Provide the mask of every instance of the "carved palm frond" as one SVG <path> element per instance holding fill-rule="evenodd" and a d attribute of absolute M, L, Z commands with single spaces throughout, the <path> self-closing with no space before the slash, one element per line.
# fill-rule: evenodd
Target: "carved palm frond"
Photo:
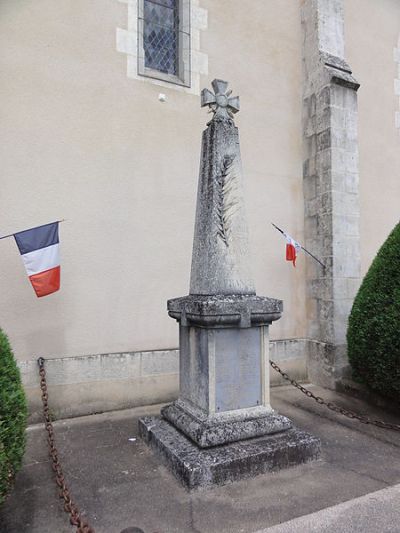
<path fill-rule="evenodd" d="M 231 231 L 231 226 L 232 218 L 239 208 L 239 201 L 237 193 L 237 176 L 235 172 L 235 156 L 226 156 L 222 162 L 220 171 L 216 178 L 217 188 L 215 198 L 215 213 L 217 233 L 226 246 L 229 246 L 229 238 Z"/>

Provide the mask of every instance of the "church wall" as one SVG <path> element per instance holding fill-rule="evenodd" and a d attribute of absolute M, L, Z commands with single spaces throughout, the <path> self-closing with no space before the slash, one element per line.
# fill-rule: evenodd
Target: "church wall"
<path fill-rule="evenodd" d="M 361 85 L 358 94 L 359 167 L 360 173 L 360 243 L 362 276 L 366 273 L 379 248 L 399 220 L 400 212 L 400 132 L 396 125 L 396 114 L 399 110 L 399 92 L 396 88 L 396 80 L 399 76 L 398 53 L 394 50 L 399 46 L 400 28 L 400 3 L 396 0 L 345 0 L 345 52 L 354 73 Z"/>
<path fill-rule="evenodd" d="M 168 398 L 177 387 L 172 376 L 168 393 L 156 394 L 165 384 L 161 349 L 171 354 L 178 343 L 178 326 L 166 313 L 166 299 L 188 293 L 201 133 L 208 118 L 206 111 L 200 109 L 199 94 L 128 77 L 130 64 L 117 41 L 118 29 L 129 29 L 129 3 L 115 0 L 83 0 L 79 2 L 42 0 L 5 0 L 0 4 L 1 122 L 0 126 L 2 170 L 0 205 L 0 226 L 2 235 L 65 217 L 60 227 L 62 278 L 61 292 L 38 300 L 30 286 L 13 239 L 1 241 L 2 273 L 0 277 L 1 326 L 8 334 L 26 379 L 31 385 L 35 367 L 29 362 L 40 356 L 57 360 L 94 354 L 155 353 L 159 355 L 157 379 L 152 382 L 155 402 Z M 301 37 L 299 4 L 292 0 L 252 0 L 250 9 L 244 9 L 242 0 L 192 1 L 207 14 L 207 28 L 198 34 L 204 64 L 198 70 L 201 87 L 208 87 L 215 76 L 228 80 L 235 94 L 240 94 L 242 108 L 236 119 L 240 132 L 255 281 L 258 293 L 285 300 L 283 318 L 271 327 L 272 339 L 304 339 L 306 330 L 305 307 L 304 257 L 299 258 L 296 270 L 284 260 L 285 241 L 270 225 L 270 221 L 282 226 L 300 242 L 303 237 L 303 211 L 301 133 Z M 304 375 L 304 341 L 298 341 L 298 376 Z M 79 402 L 79 394 L 63 388 L 57 389 L 66 404 L 72 396 Z M 73 372 L 67 363 L 65 367 L 64 385 L 73 381 Z M 92 378 L 85 383 L 84 372 L 80 389 L 95 390 Z M 91 365 L 103 368 L 104 358 L 95 354 Z M 107 379 L 107 372 L 99 372 L 97 384 Z M 166 102 L 159 101 L 160 93 L 166 94 Z"/>
<path fill-rule="evenodd" d="M 305 275 L 306 258 L 300 256 L 296 269 L 284 261 L 284 240 L 269 224 L 274 221 L 303 243 L 301 35 L 299 0 L 252 0 L 250 9 L 243 9 L 243 0 L 193 0 L 192 53 L 193 84 L 189 90 L 136 77 L 133 23 L 137 0 L 83 0 L 79 2 L 40 0 L 4 0 L 0 5 L 0 52 L 1 159 L 0 230 L 2 235 L 61 218 L 62 291 L 40 300 L 34 296 L 13 239 L 0 241 L 2 264 L 0 288 L 2 299 L 0 326 L 8 333 L 22 371 L 33 411 L 39 408 L 35 360 L 39 355 L 53 360 L 48 363 L 58 413 L 62 416 L 166 400 L 177 395 L 177 324 L 166 315 L 166 300 L 188 292 L 201 133 L 208 118 L 199 105 L 199 91 L 217 77 L 229 80 L 232 90 L 241 97 L 241 111 L 234 120 L 239 125 L 253 261 L 253 271 L 258 294 L 284 299 L 284 316 L 271 327 L 272 355 L 300 378 L 306 376 L 304 353 L 314 349 L 307 338 Z M 361 86 L 358 92 L 358 133 L 359 137 L 361 268 L 364 275 L 380 246 L 399 218 L 400 169 L 400 6 L 398 0 L 345 0 L 345 56 Z M 166 102 L 159 101 L 160 92 L 166 95 Z"/>

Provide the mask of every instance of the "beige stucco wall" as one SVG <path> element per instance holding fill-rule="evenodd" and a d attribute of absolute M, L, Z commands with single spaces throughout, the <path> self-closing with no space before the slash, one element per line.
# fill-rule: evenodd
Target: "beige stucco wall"
<path fill-rule="evenodd" d="M 7 331 L 20 361 L 38 356 L 62 356 L 171 348 L 177 346 L 177 324 L 166 315 L 166 299 L 186 294 L 188 290 L 201 131 L 208 117 L 200 108 L 198 96 L 127 78 L 126 57 L 116 51 L 116 28 L 127 26 L 127 5 L 114 0 L 3 0 L 0 4 L 0 57 L 2 82 L 0 86 L 0 156 L 1 160 L 0 233 L 4 234 L 65 217 L 66 222 L 61 225 L 62 265 L 62 291 L 38 300 L 29 285 L 15 244 L 12 239 L 0 241 L 1 255 L 0 291 L 1 303 L 0 325 Z M 208 86 L 214 77 L 226 78 L 241 97 L 242 110 L 235 121 L 240 128 L 256 286 L 260 294 L 284 299 L 284 317 L 272 327 L 272 338 L 304 337 L 305 331 L 304 257 L 299 260 L 296 270 L 284 261 L 284 241 L 269 225 L 274 220 L 302 241 L 303 223 L 301 132 L 301 36 L 299 5 L 296 0 L 251 0 L 243 10 L 243 0 L 200 0 L 200 5 L 208 10 L 208 30 L 201 34 L 201 47 L 208 54 L 209 76 L 202 76 L 202 86 Z M 354 58 L 353 65 L 359 78 L 368 65 L 357 66 Z M 160 91 L 168 95 L 165 104 L 158 101 Z M 377 176 L 371 168 L 371 182 Z"/>
<path fill-rule="evenodd" d="M 361 87 L 358 92 L 359 112 L 360 197 L 361 207 L 360 225 L 362 274 L 364 275 L 379 248 L 400 218 L 400 130 L 395 127 L 395 114 L 399 109 L 399 98 L 394 91 L 394 81 L 398 76 L 398 64 L 394 62 L 393 51 L 397 46 L 400 34 L 400 2 L 396 0 L 345 0 L 345 11 L 346 56 Z"/>

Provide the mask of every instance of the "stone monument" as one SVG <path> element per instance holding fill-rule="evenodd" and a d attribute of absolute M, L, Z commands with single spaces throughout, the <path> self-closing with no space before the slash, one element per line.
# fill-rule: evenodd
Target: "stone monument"
<path fill-rule="evenodd" d="M 139 423 L 141 436 L 161 457 L 188 488 L 223 483 L 312 460 L 319 456 L 320 440 L 293 427 L 289 419 L 275 412 L 270 406 L 269 391 L 269 325 L 282 316 L 282 301 L 256 295 L 251 273 L 238 129 L 232 118 L 239 110 L 239 97 L 231 97 L 227 82 L 216 79 L 212 83 L 215 94 L 205 88 L 202 92 L 200 105 L 209 107 L 214 115 L 203 134 L 189 296 L 168 300 L 168 314 L 179 322 L 180 338 L 180 396 L 174 403 L 163 408 L 160 417 L 143 417 Z"/>

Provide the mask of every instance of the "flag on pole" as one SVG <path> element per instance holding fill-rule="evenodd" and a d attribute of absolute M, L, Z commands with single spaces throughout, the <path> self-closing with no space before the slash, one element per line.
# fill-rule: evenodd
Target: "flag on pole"
<path fill-rule="evenodd" d="M 287 241 L 286 248 L 286 260 L 288 261 L 292 261 L 294 268 L 296 265 L 296 261 L 298 252 L 302 249 L 301 245 L 296 241 L 289 235 L 284 232 L 283 233 Z"/>
<path fill-rule="evenodd" d="M 23 231 L 13 234 L 21 255 L 29 278 L 37 296 L 42 297 L 50 294 L 59 290 L 60 286 L 60 269 L 59 246 L 59 231 L 58 233 L 59 221 Z"/>
<path fill-rule="evenodd" d="M 294 266 L 296 261 L 297 253 L 302 250 L 311 257 L 317 262 L 325 269 L 325 265 L 313 254 L 296 241 L 280 228 L 273 223 L 270 223 L 282 234 L 283 234 L 287 241 L 286 252 L 286 260 L 292 261 Z"/>

